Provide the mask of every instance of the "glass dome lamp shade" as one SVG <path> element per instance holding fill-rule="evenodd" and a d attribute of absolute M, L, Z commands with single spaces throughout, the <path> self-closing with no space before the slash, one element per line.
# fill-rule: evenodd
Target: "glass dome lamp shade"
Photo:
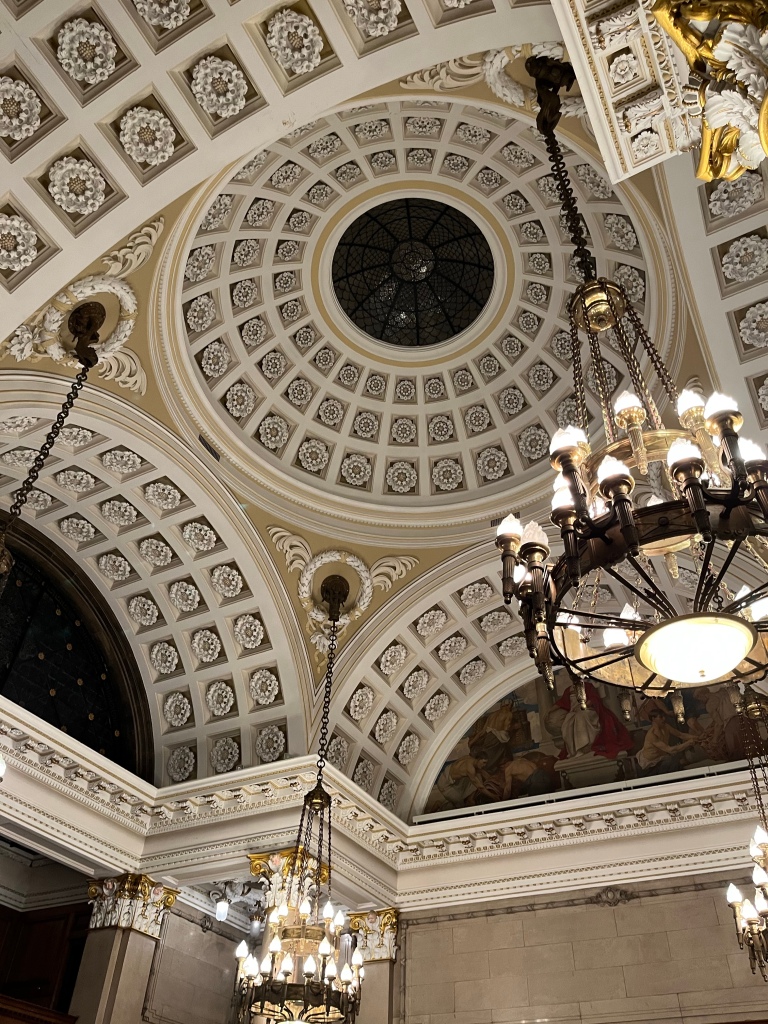
<path fill-rule="evenodd" d="M 521 521 L 511 513 L 502 520 L 498 527 L 496 535 L 498 540 L 500 539 L 519 542 L 523 534 L 523 527 Z"/>
<path fill-rule="evenodd" d="M 739 441 L 739 447 L 741 456 L 746 463 L 761 462 L 767 461 L 767 457 L 765 452 L 762 447 L 750 439 L 742 437 Z"/>
<path fill-rule="evenodd" d="M 662 677 L 684 686 L 703 685 L 721 678 L 734 670 L 753 648 L 757 639 L 757 634 L 752 624 L 737 616 L 711 612 L 683 615 L 658 624 L 645 631 L 635 645 L 635 657 L 646 668 Z"/>
<path fill-rule="evenodd" d="M 728 905 L 732 907 L 736 905 L 739 905 L 744 901 L 740 890 L 732 883 L 728 886 L 726 893 L 726 898 Z"/>
<path fill-rule="evenodd" d="M 631 478 L 631 474 L 629 469 L 625 463 L 611 456 L 606 456 L 599 465 L 597 471 L 597 480 L 600 485 L 612 479 L 621 478 Z"/>
<path fill-rule="evenodd" d="M 216 909 L 215 914 L 216 920 L 221 922 L 226 921 L 228 914 L 230 900 L 223 898 L 216 901 Z"/>
<path fill-rule="evenodd" d="M 682 438 L 678 438 L 672 442 L 667 453 L 667 465 L 671 470 L 676 466 L 689 461 L 702 461 L 702 456 L 700 448 L 693 442 Z"/>
<path fill-rule="evenodd" d="M 587 446 L 588 442 L 585 432 L 580 428 L 569 424 L 567 427 L 558 429 L 553 435 L 551 439 L 549 448 L 550 456 L 560 452 L 573 451 L 581 445 Z"/>
<path fill-rule="evenodd" d="M 619 647 L 623 647 L 630 644 L 630 639 L 627 631 L 622 628 L 610 627 L 603 630 L 603 643 L 606 648 Z"/>
<path fill-rule="evenodd" d="M 235 952 L 236 958 L 240 959 L 244 959 L 249 955 L 249 951 L 247 943 L 245 940 L 242 940 L 237 947 Z"/>
<path fill-rule="evenodd" d="M 703 413 L 706 403 L 706 401 L 702 395 L 690 389 L 683 389 L 678 396 L 676 408 L 677 414 L 681 417 L 692 410 L 697 409 Z"/>
<path fill-rule="evenodd" d="M 704 408 L 704 415 L 707 420 L 715 417 L 719 417 L 731 414 L 738 414 L 739 410 L 737 401 L 729 396 L 718 392 L 714 392 L 706 402 Z"/>
<path fill-rule="evenodd" d="M 614 410 L 617 415 L 630 411 L 643 411 L 643 406 L 641 401 L 636 394 L 626 389 L 619 395 L 614 404 Z"/>
<path fill-rule="evenodd" d="M 768 832 L 762 826 L 758 825 L 753 836 L 753 842 L 759 846 L 768 846 Z"/>

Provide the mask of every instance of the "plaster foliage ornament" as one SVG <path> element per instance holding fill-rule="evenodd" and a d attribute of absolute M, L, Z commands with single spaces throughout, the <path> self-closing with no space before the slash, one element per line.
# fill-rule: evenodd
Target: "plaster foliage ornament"
<path fill-rule="evenodd" d="M 470 161 L 465 155 L 453 153 L 449 153 L 444 157 L 443 167 L 453 174 L 462 175 L 466 173 L 470 166 Z"/>
<path fill-rule="evenodd" d="M 94 489 L 96 485 L 96 479 L 90 474 L 82 470 L 67 469 L 59 472 L 55 474 L 55 479 L 58 485 L 64 489 L 76 493 L 86 493 Z"/>
<path fill-rule="evenodd" d="M 539 282 L 534 281 L 527 284 L 526 289 L 526 297 L 535 304 L 540 305 L 546 304 L 549 294 L 547 288 Z"/>
<path fill-rule="evenodd" d="M 220 680 L 209 685 L 206 691 L 206 703 L 212 715 L 216 717 L 227 715 L 234 705 L 235 701 L 235 696 L 234 691 L 228 683 Z"/>
<path fill-rule="evenodd" d="M 314 130 L 318 126 L 318 121 L 309 121 L 294 129 L 287 133 L 286 138 L 292 140 L 298 138 Z"/>
<path fill-rule="evenodd" d="M 290 215 L 287 222 L 287 227 L 296 232 L 307 232 L 311 226 L 313 218 L 310 214 L 302 210 L 295 210 Z"/>
<path fill-rule="evenodd" d="M 129 577 L 133 571 L 131 565 L 123 556 L 113 553 L 109 553 L 100 556 L 97 563 L 100 571 L 104 576 L 116 582 L 123 581 Z"/>
<path fill-rule="evenodd" d="M 475 382 L 473 376 L 467 369 L 462 368 L 455 371 L 452 376 L 452 380 L 455 388 L 458 393 L 470 390 L 475 387 Z"/>
<path fill-rule="evenodd" d="M 145 626 L 151 626 L 155 624 L 159 617 L 159 610 L 156 604 L 150 599 L 144 596 L 137 596 L 130 599 L 128 606 L 128 611 L 130 616 L 137 624 Z"/>
<path fill-rule="evenodd" d="M 483 189 L 487 191 L 491 191 L 496 189 L 501 186 L 503 180 L 498 171 L 488 167 L 483 167 L 477 174 L 475 179 L 478 185 Z"/>
<path fill-rule="evenodd" d="M 59 522 L 59 528 L 62 534 L 72 541 L 79 543 L 83 543 L 93 540 L 96 535 L 96 530 L 90 522 L 80 517 L 69 517 Z"/>
<path fill-rule="evenodd" d="M 186 613 L 194 611 L 198 608 L 201 600 L 200 592 L 196 586 L 186 581 L 177 581 L 170 586 L 169 591 L 169 598 L 171 602 L 178 610 Z"/>
<path fill-rule="evenodd" d="M 142 465 L 142 460 L 140 456 L 134 452 L 126 449 L 113 449 L 102 454 L 101 459 L 102 464 L 107 470 L 120 475 L 126 475 L 134 473 L 140 469 Z"/>
<path fill-rule="evenodd" d="M 463 654 L 467 648 L 467 639 L 459 633 L 443 641 L 437 649 L 437 655 L 442 661 L 447 663 L 455 660 Z"/>
<path fill-rule="evenodd" d="M 396 158 L 394 153 L 390 151 L 381 151 L 373 154 L 370 158 L 371 167 L 380 172 L 386 171 L 392 169 L 396 164 Z"/>
<path fill-rule="evenodd" d="M 219 339 L 208 344 L 203 352 L 200 365 L 203 372 L 208 378 L 217 378 L 223 375 L 230 365 L 230 354 L 226 345 Z"/>
<path fill-rule="evenodd" d="M 222 565 L 214 568 L 211 574 L 211 582 L 213 589 L 222 596 L 226 598 L 233 598 L 240 594 L 244 585 L 244 581 L 242 576 L 237 569 L 228 565 Z"/>
<path fill-rule="evenodd" d="M 340 771 L 345 771 L 348 762 L 350 750 L 348 741 L 340 736 L 334 736 L 330 741 L 327 754 L 327 758 L 330 764 L 331 764 Z"/>
<path fill-rule="evenodd" d="M 476 467 L 478 475 L 483 479 L 490 482 L 502 478 L 508 470 L 508 460 L 504 452 L 499 448 L 494 446 L 482 450 L 476 457 Z"/>
<path fill-rule="evenodd" d="M 638 161 L 646 159 L 662 151 L 662 145 L 660 137 L 654 129 L 649 128 L 642 131 L 631 139 L 631 146 L 633 154 Z"/>
<path fill-rule="evenodd" d="M 531 335 L 535 334 L 539 327 L 541 322 L 540 318 L 531 311 L 525 310 L 520 313 L 517 321 L 520 329 L 526 333 Z"/>
<path fill-rule="evenodd" d="M 308 349 L 314 344 L 317 339 L 317 335 L 315 330 L 311 325 L 306 325 L 299 328 L 293 336 L 293 339 L 298 348 L 303 351 Z"/>
<path fill-rule="evenodd" d="M 191 522 L 184 525 L 182 532 L 182 536 L 186 543 L 195 550 L 199 552 L 206 552 L 212 550 L 218 542 L 218 538 L 216 534 L 207 524 L 199 522 Z"/>
<path fill-rule="evenodd" d="M 201 230 L 206 231 L 211 231 L 223 226 L 233 206 L 234 197 L 232 194 L 222 193 L 213 200 L 205 214 L 201 222 Z"/>
<path fill-rule="evenodd" d="M 619 87 L 627 84 L 640 77 L 640 70 L 639 63 L 636 56 L 632 53 L 628 52 L 618 54 L 609 64 L 608 69 L 609 76 L 614 86 Z"/>
<path fill-rule="evenodd" d="M 354 128 L 354 132 L 358 139 L 363 142 L 371 142 L 382 138 L 390 132 L 390 126 L 388 121 L 380 119 L 374 119 L 357 124 Z"/>
<path fill-rule="evenodd" d="M 443 443 L 453 437 L 455 432 L 452 418 L 446 415 L 442 414 L 430 418 L 428 425 L 428 433 L 431 440 L 436 443 Z"/>
<path fill-rule="evenodd" d="M 285 732 L 278 725 L 269 725 L 259 732 L 255 741 L 255 751 L 261 762 L 269 763 L 280 759 L 286 749 L 286 739 Z"/>
<path fill-rule="evenodd" d="M 569 258 L 568 271 L 569 277 L 579 282 L 584 282 L 584 273 L 580 263 L 574 255 Z"/>
<path fill-rule="evenodd" d="M 254 176 L 264 165 L 269 155 L 269 150 L 262 150 L 243 165 L 240 169 L 233 177 L 232 181 L 237 182 L 250 182 Z"/>
<path fill-rule="evenodd" d="M 358 762 L 353 774 L 353 780 L 360 788 L 369 793 L 372 789 L 375 771 L 374 766 L 368 759 L 361 758 Z"/>
<path fill-rule="evenodd" d="M 546 236 L 542 227 L 537 221 L 529 221 L 524 223 L 520 227 L 520 234 L 525 241 L 534 244 L 539 242 Z"/>
<path fill-rule="evenodd" d="M 258 284 L 253 278 L 247 278 L 237 282 L 232 291 L 232 301 L 234 306 L 239 309 L 245 308 L 251 305 L 258 300 L 259 294 Z"/>
<path fill-rule="evenodd" d="M 289 436 L 289 426 L 286 420 L 277 415 L 269 415 L 263 420 L 259 426 L 258 432 L 260 441 L 264 446 L 273 451 L 278 451 L 287 443 Z"/>
<path fill-rule="evenodd" d="M 429 681 L 429 674 L 425 669 L 419 668 L 410 673 L 402 685 L 403 692 L 405 697 L 410 700 L 415 700 L 427 688 Z"/>
<path fill-rule="evenodd" d="M 0 76 L 0 137 L 9 138 L 14 141 L 21 141 L 31 137 L 41 125 L 41 102 L 36 92 L 24 80 L 15 80 L 7 76 Z"/>
<path fill-rule="evenodd" d="M 318 27 L 309 17 L 285 7 L 269 19 L 266 41 L 268 47 L 274 58 L 284 71 L 294 75 L 300 75 L 308 73 L 320 63 L 324 42 Z"/>
<path fill-rule="evenodd" d="M 172 782 L 179 783 L 184 781 L 190 777 L 195 767 L 195 754 L 192 748 L 188 746 L 180 746 L 171 751 L 166 766 L 168 775 Z"/>
<path fill-rule="evenodd" d="M 423 712 L 424 718 L 429 722 L 435 722 L 444 716 L 448 709 L 450 702 L 449 697 L 442 692 L 438 692 L 429 699 L 425 705 Z"/>
<path fill-rule="evenodd" d="M 529 461 L 536 461 L 547 455 L 550 439 L 546 430 L 541 426 L 534 424 L 524 429 L 518 437 L 518 447 L 522 456 Z"/>
<path fill-rule="evenodd" d="M 481 432 L 487 429 L 491 424 L 491 418 L 489 413 L 485 406 L 479 405 L 473 405 L 464 412 L 464 420 L 467 431 L 471 434 Z"/>
<path fill-rule="evenodd" d="M 333 196 L 333 190 L 330 186 L 323 182 L 318 182 L 308 189 L 307 196 L 308 200 L 315 205 L 321 206 L 328 202 Z"/>
<path fill-rule="evenodd" d="M 173 559 L 173 551 L 164 541 L 158 538 L 148 538 L 140 542 L 139 548 L 139 552 L 142 558 L 150 564 L 156 567 L 164 567 L 170 564 Z"/>
<path fill-rule="evenodd" d="M 577 426 L 580 422 L 580 415 L 577 402 L 574 398 L 568 397 L 559 403 L 556 410 L 556 418 L 559 428 L 564 429 L 568 426 Z"/>
<path fill-rule="evenodd" d="M 252 673 L 249 682 L 249 691 L 253 700 L 260 706 L 269 706 L 275 702 L 279 693 L 279 682 L 276 676 L 269 669 L 259 669 Z"/>
<path fill-rule="evenodd" d="M 38 254 L 38 236 L 31 224 L 19 215 L 2 213 L 0 217 L 0 269 L 16 272 L 30 266 Z"/>
<path fill-rule="evenodd" d="M 342 142 L 339 136 L 335 133 L 330 133 L 311 142 L 307 148 L 308 154 L 315 160 L 319 162 L 326 160 L 340 150 L 342 146 Z"/>
<path fill-rule="evenodd" d="M 398 788 L 396 783 L 391 779 L 385 779 L 380 789 L 378 799 L 379 803 L 388 810 L 394 812 L 397 804 Z"/>
<path fill-rule="evenodd" d="M 336 356 L 332 349 L 326 348 L 321 348 L 315 355 L 313 360 L 318 369 L 322 372 L 326 373 L 332 368 L 336 360 Z"/>
<path fill-rule="evenodd" d="M 331 427 L 338 426 L 342 420 L 344 415 L 344 407 L 340 401 L 330 397 L 323 400 L 318 408 L 317 417 L 324 425 Z"/>
<path fill-rule="evenodd" d="M 280 306 L 280 314 L 284 323 L 291 323 L 298 319 L 303 314 L 303 307 L 301 303 L 298 299 L 292 299 Z"/>
<path fill-rule="evenodd" d="M 503 609 L 499 609 L 486 614 L 480 618 L 480 627 L 486 635 L 492 635 L 508 627 L 513 621 L 509 613 Z"/>
<path fill-rule="evenodd" d="M 166 115 L 161 111 L 136 105 L 124 114 L 120 121 L 120 142 L 127 155 L 136 163 L 154 167 L 166 162 L 173 154 L 175 146 L 176 132 L 172 123 Z M 209 229 L 203 225 L 203 230 Z"/>
<path fill-rule="evenodd" d="M 487 378 L 492 378 L 498 375 L 501 371 L 501 365 L 496 356 L 489 353 L 481 358 L 478 364 L 481 373 Z"/>
<path fill-rule="evenodd" d="M 388 488 L 395 493 L 403 494 L 407 493 L 415 488 L 418 481 L 418 475 L 413 465 L 404 461 L 395 461 L 387 469 L 385 476 L 385 481 Z"/>
<path fill-rule="evenodd" d="M 524 637 L 520 636 L 515 636 L 503 640 L 498 646 L 499 653 L 504 657 L 518 657 L 527 654 L 527 646 Z"/>
<path fill-rule="evenodd" d="M 416 115 L 406 119 L 405 127 L 407 132 L 413 135 L 425 137 L 438 137 L 442 126 L 442 121 L 436 118 L 422 115 Z"/>
<path fill-rule="evenodd" d="M 210 663 L 216 660 L 219 656 L 221 652 L 221 642 L 218 636 L 212 631 L 208 629 L 202 629 L 195 632 L 192 637 L 190 644 L 191 648 L 201 662 L 206 663 Z"/>
<path fill-rule="evenodd" d="M 768 348 L 768 302 L 761 302 L 749 308 L 739 324 L 739 333 L 744 344 L 760 348 Z"/>
<path fill-rule="evenodd" d="M 235 739 L 231 737 L 222 737 L 215 741 L 211 749 L 210 756 L 210 760 L 211 766 L 217 774 L 220 774 L 228 772 L 235 768 L 240 758 L 240 750 L 239 745 Z"/>
<path fill-rule="evenodd" d="M 175 486 L 159 481 L 150 484 L 145 487 L 143 492 L 145 500 L 156 508 L 165 511 L 171 510 L 177 508 L 181 502 L 182 498 L 182 494 Z"/>
<path fill-rule="evenodd" d="M 249 415 L 255 407 L 256 403 L 256 396 L 254 391 L 249 385 L 242 382 L 237 382 L 230 387 L 226 393 L 225 402 L 227 410 L 236 418 L 241 419 Z"/>
<path fill-rule="evenodd" d="M 460 487 L 464 478 L 463 470 L 459 462 L 454 459 L 440 459 L 434 465 L 432 471 L 432 480 L 436 488 L 441 491 L 453 491 Z"/>
<path fill-rule="evenodd" d="M 506 417 L 511 417 L 517 415 L 525 406 L 525 400 L 521 391 L 516 386 L 510 386 L 502 391 L 498 397 L 499 406 Z"/>
<path fill-rule="evenodd" d="M 489 130 L 481 126 L 471 124 L 463 122 L 458 125 L 455 135 L 464 143 L 475 148 L 482 148 L 490 142 L 491 138 L 491 134 Z"/>
<path fill-rule="evenodd" d="M 524 147 L 513 143 L 507 143 L 500 151 L 503 158 L 508 163 L 519 173 L 529 169 L 535 164 L 536 160 L 533 154 Z"/>
<path fill-rule="evenodd" d="M 553 354 L 558 358 L 565 362 L 569 362 L 573 357 L 573 347 L 572 340 L 569 333 L 564 331 L 560 331 L 552 338 L 551 347 Z"/>
<path fill-rule="evenodd" d="M 417 620 L 416 627 L 416 631 L 422 638 L 427 638 L 437 634 L 444 628 L 448 620 L 446 613 L 441 608 L 428 610 Z"/>
<path fill-rule="evenodd" d="M 406 766 L 412 762 L 417 755 L 420 747 L 420 739 L 415 733 L 407 733 L 400 743 L 397 749 L 396 757 L 400 764 Z"/>
<path fill-rule="evenodd" d="M 724 276 L 728 279 L 742 283 L 751 281 L 768 271 L 768 240 L 756 234 L 735 239 L 722 259 L 722 268 Z"/>
<path fill-rule="evenodd" d="M 540 362 L 533 365 L 528 372 L 528 380 L 532 388 L 542 393 L 548 391 L 552 386 L 555 380 L 555 375 L 549 366 L 546 363 Z"/>
<path fill-rule="evenodd" d="M 20 434 L 33 428 L 39 421 L 39 417 L 19 416 L 13 416 L 1 421 L 0 422 L 0 432 L 10 434 Z"/>
<path fill-rule="evenodd" d="M 548 273 L 551 269 L 551 263 L 548 255 L 544 253 L 531 253 L 528 258 L 528 270 L 534 273 L 543 275 Z"/>
<path fill-rule="evenodd" d="M 302 168 L 294 162 L 288 161 L 276 170 L 269 179 L 271 184 L 276 188 L 283 190 L 289 189 L 292 186 L 301 178 L 302 172 Z"/>
<path fill-rule="evenodd" d="M 549 203 L 559 203 L 559 198 L 557 185 L 553 176 L 550 174 L 539 178 L 536 182 L 536 187 L 544 199 Z"/>
<path fill-rule="evenodd" d="M 49 178 L 48 191 L 54 201 L 61 209 L 70 214 L 87 215 L 99 209 L 106 199 L 106 181 L 100 170 L 90 161 L 85 159 L 80 160 L 69 156 L 57 160 L 49 169 L 48 174 Z"/>
<path fill-rule="evenodd" d="M 354 417 L 353 427 L 354 433 L 358 436 L 364 439 L 370 439 L 376 436 L 378 431 L 379 423 L 378 417 L 374 414 L 367 411 L 361 411 Z"/>
<path fill-rule="evenodd" d="M 519 215 L 525 212 L 528 207 L 527 201 L 518 192 L 513 192 L 503 197 L 502 204 L 510 217 Z"/>
<path fill-rule="evenodd" d="M 618 248 L 624 251 L 630 251 L 636 248 L 638 244 L 638 239 L 630 220 L 626 217 L 612 213 L 604 216 L 603 222 L 607 234 L 611 242 Z"/>
<path fill-rule="evenodd" d="M 166 720 L 169 725 L 176 728 L 184 726 L 190 718 L 192 711 L 192 706 L 187 696 L 180 692 L 173 692 L 166 697 L 163 704 L 163 713 Z"/>
<path fill-rule="evenodd" d="M 235 264 L 242 267 L 246 267 L 251 265 L 258 259 L 260 252 L 260 242 L 256 239 L 241 239 L 234 247 L 232 259 Z"/>
<path fill-rule="evenodd" d="M 720 181 L 709 197 L 708 203 L 710 212 L 713 217 L 719 217 L 730 218 L 746 211 L 764 198 L 764 183 L 761 175 L 751 171 L 746 171 L 736 179 Z"/>
<path fill-rule="evenodd" d="M 29 493 L 27 500 L 27 505 L 36 511 L 44 511 L 51 507 L 53 503 L 53 498 L 47 493 L 38 489 L 33 488 Z M 14 499 L 18 496 L 18 492 L 14 492 Z"/>
<path fill-rule="evenodd" d="M 313 473 L 320 473 L 328 464 L 330 457 L 330 451 L 327 445 L 321 440 L 314 438 L 309 438 L 300 445 L 298 452 L 298 459 L 301 466 L 307 471 Z"/>
<path fill-rule="evenodd" d="M 273 200 L 261 198 L 254 201 L 251 205 L 246 213 L 245 219 L 248 224 L 254 228 L 263 227 L 269 224 L 275 211 L 275 204 Z"/>
<path fill-rule="evenodd" d="M 444 382 L 441 377 L 430 377 L 424 383 L 424 389 L 426 400 L 435 400 L 443 398 L 446 394 L 446 390 Z"/>
<path fill-rule="evenodd" d="M 18 448 L 4 453 L 0 458 L 3 464 L 14 467 L 27 469 L 32 466 L 38 454 L 35 449 L 27 448 Z"/>
<path fill-rule="evenodd" d="M 366 456 L 359 453 L 351 453 L 344 458 L 341 465 L 341 475 L 344 481 L 351 486 L 362 487 L 368 483 L 372 474 L 372 465 L 370 460 Z"/>
<path fill-rule="evenodd" d="M 63 24 L 57 36 L 57 59 L 64 70 L 73 80 L 91 85 L 106 81 L 115 69 L 116 65 L 117 45 L 108 30 L 98 22 L 89 22 L 83 18 L 77 18 Z"/>
<path fill-rule="evenodd" d="M 768 413 L 768 378 L 762 384 L 758 390 L 757 396 L 759 405 L 764 412 Z"/>
<path fill-rule="evenodd" d="M 365 39 L 380 37 L 387 35 L 397 27 L 398 19 L 402 9 L 402 0 L 344 0 L 344 6 L 347 14 L 353 21 L 358 30 Z"/>
<path fill-rule="evenodd" d="M 300 245 L 296 240 L 290 239 L 279 243 L 276 250 L 276 257 L 283 261 L 286 262 L 296 259 L 300 253 Z"/>
<path fill-rule="evenodd" d="M 626 265 L 618 265 L 613 276 L 614 280 L 622 286 L 631 302 L 635 303 L 643 301 L 645 293 L 645 283 L 642 274 L 634 267 Z M 766 254 L 766 258 L 768 261 L 768 241 L 763 240 Z"/>
<path fill-rule="evenodd" d="M 265 355 L 260 363 L 261 371 L 268 380 L 273 381 L 277 379 L 283 375 L 287 368 L 287 361 L 284 355 L 278 350 L 273 350 Z"/>
<path fill-rule="evenodd" d="M 524 347 L 523 343 L 519 339 L 512 335 L 506 335 L 501 342 L 501 348 L 504 355 L 513 360 L 518 358 L 522 353 Z"/>
<path fill-rule="evenodd" d="M 404 665 L 409 653 L 407 648 L 403 644 L 396 643 L 388 647 L 380 657 L 378 662 L 381 672 L 386 676 L 394 675 Z"/>
<path fill-rule="evenodd" d="M 398 381 L 395 388 L 395 398 L 401 402 L 409 402 L 413 401 L 416 395 L 416 389 L 414 381 L 406 378 Z"/>
<path fill-rule="evenodd" d="M 65 424 L 62 428 L 59 436 L 61 443 L 73 448 L 80 448 L 92 442 L 95 436 L 94 432 L 86 428 L 80 427 L 73 424 Z"/>
<path fill-rule="evenodd" d="M 190 14 L 190 0 L 133 0 L 137 12 L 148 24 L 168 30 L 176 29 L 185 22 Z"/>
<path fill-rule="evenodd" d="M 374 738 L 382 746 L 386 745 L 392 738 L 397 728 L 398 722 L 398 717 L 395 712 L 388 710 L 380 715 L 374 728 Z"/>
<path fill-rule="evenodd" d="M 248 347 L 254 347 L 259 345 L 266 340 L 268 329 L 266 324 L 261 316 L 256 316 L 242 324 L 240 328 L 242 340 Z"/>
<path fill-rule="evenodd" d="M 264 642 L 265 632 L 263 624 L 254 616 L 250 614 L 245 614 L 236 619 L 233 629 L 233 634 L 237 642 L 244 648 L 248 650 L 252 650 L 256 649 Z"/>
<path fill-rule="evenodd" d="M 283 271 L 275 276 L 274 281 L 274 287 L 276 291 L 284 293 L 289 291 L 296 287 L 297 281 L 296 273 L 293 271 Z"/>
<path fill-rule="evenodd" d="M 375 397 L 381 397 L 386 392 L 386 378 L 379 374 L 369 374 L 366 382 L 365 389 L 367 393 Z"/>
<path fill-rule="evenodd" d="M 594 198 L 603 200 L 610 199 L 613 195 L 613 189 L 609 181 L 602 175 L 590 164 L 581 164 L 576 166 L 575 171 L 576 176 L 586 189 Z"/>
<path fill-rule="evenodd" d="M 195 65 L 192 72 L 191 90 L 200 107 L 211 116 L 225 119 L 235 115 L 245 106 L 248 84 L 243 72 L 234 62 L 212 55 L 204 58 Z"/>
<path fill-rule="evenodd" d="M 191 302 L 186 315 L 186 320 L 188 328 L 191 332 L 200 333 L 208 329 L 213 323 L 216 318 L 216 308 L 215 303 L 211 295 L 206 294 L 197 297 Z"/>
<path fill-rule="evenodd" d="M 358 164 L 353 161 L 344 164 L 337 168 L 333 173 L 337 180 L 343 184 L 350 184 L 357 180 L 363 174 Z"/>
<path fill-rule="evenodd" d="M 360 375 L 360 371 L 358 367 L 353 364 L 347 364 L 339 371 L 338 378 L 340 383 L 347 387 L 354 387 L 358 382 Z"/>
<path fill-rule="evenodd" d="M 477 682 L 485 673 L 487 669 L 487 663 L 481 658 L 476 658 L 466 664 L 459 672 L 459 681 L 464 686 L 470 686 Z"/>
<path fill-rule="evenodd" d="M 392 438 L 395 443 L 402 444 L 407 444 L 411 443 L 416 439 L 417 433 L 416 423 L 410 418 L 401 417 L 394 420 L 391 427 Z"/>

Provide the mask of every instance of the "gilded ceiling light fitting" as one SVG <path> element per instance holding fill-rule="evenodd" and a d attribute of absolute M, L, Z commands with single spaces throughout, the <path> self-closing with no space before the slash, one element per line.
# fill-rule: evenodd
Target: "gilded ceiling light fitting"
<path fill-rule="evenodd" d="M 74 354 L 81 363 L 81 367 L 53 424 L 42 446 L 17 492 L 11 505 L 8 518 L 0 533 L 0 596 L 4 589 L 14 565 L 13 558 L 5 543 L 6 536 L 20 515 L 76 399 L 85 384 L 89 371 L 98 361 L 93 347 L 99 340 L 98 332 L 107 317 L 105 307 L 99 302 L 86 302 L 73 309 L 68 320 L 68 328 L 75 341 Z"/>
<path fill-rule="evenodd" d="M 321 585 L 321 599 L 327 604 L 330 626 L 315 787 L 305 794 L 295 845 L 288 859 L 283 888 L 268 918 L 267 951 L 260 963 L 244 942 L 238 948 L 238 977 L 234 1003 L 234 1019 L 241 1024 L 248 1024 L 257 1016 L 272 1021 L 304 1020 L 314 1024 L 353 1023 L 359 1010 L 364 972 L 362 955 L 356 948 L 348 964 L 340 957 L 340 938 L 345 919 L 342 911 L 334 909 L 331 899 L 332 868 L 331 861 L 332 838 L 331 797 L 322 783 L 329 741 L 328 731 L 338 624 L 350 588 L 343 576 L 331 575 Z"/>

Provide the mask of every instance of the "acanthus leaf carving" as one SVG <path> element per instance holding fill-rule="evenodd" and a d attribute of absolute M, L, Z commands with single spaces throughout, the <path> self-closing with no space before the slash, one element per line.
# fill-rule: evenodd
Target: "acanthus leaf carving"
<path fill-rule="evenodd" d="M 158 239 L 164 229 L 164 218 L 160 217 L 130 236 L 125 246 L 114 250 L 101 259 L 107 268 L 107 275 L 121 278 L 129 276 L 148 261 L 151 257 Z"/>

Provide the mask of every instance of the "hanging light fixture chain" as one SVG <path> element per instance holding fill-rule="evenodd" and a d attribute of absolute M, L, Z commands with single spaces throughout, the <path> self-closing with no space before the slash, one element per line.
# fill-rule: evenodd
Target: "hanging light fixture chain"
<path fill-rule="evenodd" d="M 338 624 L 337 620 L 331 620 L 326 669 L 324 680 L 324 690 L 318 750 L 317 773 L 317 783 L 322 782 L 329 742 L 328 732 L 334 668 L 338 634 Z"/>
<path fill-rule="evenodd" d="M 622 294 L 626 307 L 626 314 L 649 357 L 655 371 L 670 401 L 676 402 L 679 395 L 678 390 L 653 342 L 649 336 L 642 321 L 633 306 L 623 286 L 618 282 L 614 282 Z"/>
<path fill-rule="evenodd" d="M 578 425 L 584 432 L 588 438 L 588 414 L 582 362 L 581 357 L 581 344 L 578 331 L 578 327 L 574 319 L 570 319 L 570 326 L 574 387 L 574 393 L 577 405 Z"/>

